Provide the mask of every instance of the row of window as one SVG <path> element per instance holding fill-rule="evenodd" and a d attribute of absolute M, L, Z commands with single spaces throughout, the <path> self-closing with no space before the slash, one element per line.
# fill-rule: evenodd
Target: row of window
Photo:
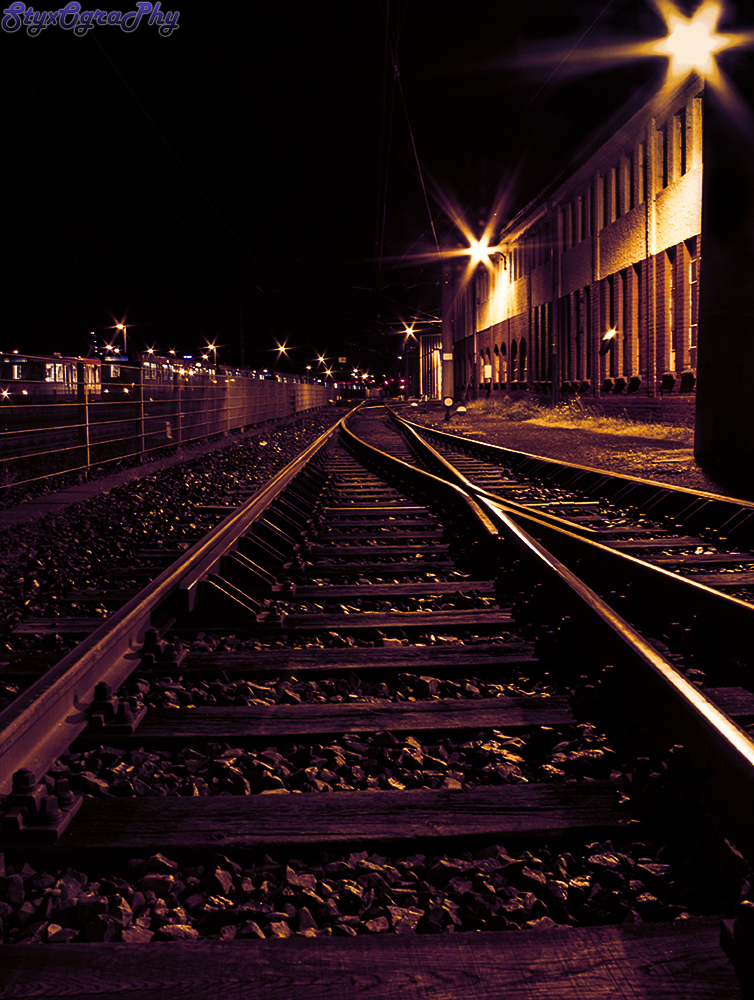
<path fill-rule="evenodd" d="M 563 296 L 554 307 L 547 302 L 532 308 L 529 317 L 530 350 L 527 354 L 526 338 L 510 342 L 507 358 L 505 343 L 481 347 L 476 364 L 488 367 L 492 381 L 526 380 L 528 368 L 534 380 L 576 380 L 638 376 L 647 379 L 655 372 L 677 372 L 696 368 L 699 299 L 700 241 L 695 237 L 658 253 L 650 261 L 640 261 L 608 276 L 600 282 Z M 470 355 L 463 361 L 457 375 L 462 383 L 473 380 L 473 360 Z M 649 334 L 648 301 L 655 302 Z M 553 374 L 552 367 L 556 358 L 558 370 Z"/>
<path fill-rule="evenodd" d="M 614 166 L 601 173 L 595 182 L 572 200 L 561 206 L 562 230 L 562 249 L 566 250 L 591 236 L 644 202 L 650 194 L 650 159 L 645 141 L 640 141 L 616 162 Z M 655 167 L 654 190 L 658 192 L 688 172 L 691 164 L 690 152 L 694 137 L 692 130 L 694 115 L 689 115 L 685 106 L 654 131 L 655 153 Z M 701 102 L 701 98 L 694 98 L 695 102 Z"/>
<path fill-rule="evenodd" d="M 585 240 L 646 201 L 650 191 L 650 159 L 645 141 L 640 141 L 616 162 L 614 166 L 600 173 L 591 184 L 571 200 L 561 205 L 561 250 L 566 250 Z M 690 170 L 694 115 L 684 107 L 654 131 L 655 151 L 655 167 L 654 190 L 659 191 L 669 186 L 672 180 L 683 176 Z M 514 281 L 549 262 L 552 239 L 550 221 L 546 220 L 533 228 L 519 244 L 511 249 L 506 263 L 510 270 L 510 280 Z M 701 102 L 701 98 L 695 98 L 693 102 Z M 696 118 L 700 119 L 700 106 Z"/>

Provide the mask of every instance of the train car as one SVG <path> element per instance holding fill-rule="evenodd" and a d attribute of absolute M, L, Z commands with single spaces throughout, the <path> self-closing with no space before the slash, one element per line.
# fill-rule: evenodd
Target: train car
<path fill-rule="evenodd" d="M 225 385 L 235 380 L 271 381 L 293 385 L 328 385 L 328 396 L 338 393 L 335 383 L 325 383 L 312 376 L 218 364 L 204 358 L 167 356 L 159 356 L 150 351 L 122 353 L 108 351 L 101 357 L 74 358 L 56 354 L 49 356 L 0 351 L 0 393 L 3 400 L 19 403 L 62 402 L 81 402 L 86 387 L 87 399 L 108 402 L 139 398 L 142 390 L 144 400 L 168 399 L 177 390 Z M 369 393 L 358 392 L 354 395 L 360 397 Z"/>
<path fill-rule="evenodd" d="M 99 358 L 74 358 L 55 353 L 51 357 L 15 352 L 0 352 L 0 396 L 3 401 L 27 404 L 80 402 L 85 392 L 90 397 L 99 397 L 101 390 L 101 362 Z"/>

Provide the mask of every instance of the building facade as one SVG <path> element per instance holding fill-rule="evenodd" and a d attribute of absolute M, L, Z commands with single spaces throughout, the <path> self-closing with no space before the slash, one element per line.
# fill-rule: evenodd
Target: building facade
<path fill-rule="evenodd" d="M 609 125 L 552 184 L 517 214 L 491 242 L 497 251 L 468 278 L 466 262 L 445 263 L 443 276 L 443 395 L 476 395 L 497 390 L 537 392 L 556 402 L 564 397 L 653 396 L 691 392 L 696 383 L 702 216 L 702 154 L 703 80 L 694 74 L 679 89 L 654 96 L 629 118 L 626 114 Z"/>

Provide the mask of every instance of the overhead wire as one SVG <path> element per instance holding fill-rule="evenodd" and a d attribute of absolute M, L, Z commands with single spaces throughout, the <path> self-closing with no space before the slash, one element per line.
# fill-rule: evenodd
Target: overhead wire
<path fill-rule="evenodd" d="M 526 103 L 519 108 L 517 114 L 508 121 L 506 128 L 487 149 L 484 155 L 488 155 L 497 148 L 518 124 L 520 120 L 530 109 L 559 73 L 564 65 L 570 60 L 574 53 L 591 33 L 613 4 L 615 0 L 608 0 L 595 18 L 563 57 L 547 78 Z M 400 258 L 395 261 L 391 270 L 398 268 L 413 252 L 417 245 L 427 236 L 426 229 L 403 254 Z M 440 208 L 435 217 L 431 218 L 430 223 L 438 254 L 441 252 L 437 243 L 437 237 L 434 223 L 442 218 L 446 214 L 444 208 Z M 467 181 L 464 181 L 456 187 L 455 191 L 447 200 L 451 201 L 458 196 Z M 467 213 L 471 206 L 469 202 L 461 212 Z"/>

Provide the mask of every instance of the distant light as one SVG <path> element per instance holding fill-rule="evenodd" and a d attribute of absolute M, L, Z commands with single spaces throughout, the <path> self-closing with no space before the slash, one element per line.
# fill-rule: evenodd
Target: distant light
<path fill-rule="evenodd" d="M 682 76 L 693 70 L 708 77 L 715 73 L 715 54 L 731 44 L 731 38 L 716 33 L 717 25 L 722 12 L 722 5 L 714 0 L 706 0 L 689 20 L 670 4 L 660 6 L 670 34 L 657 44 L 657 51 L 668 56 L 670 60 L 670 71 L 672 76 Z"/>
<path fill-rule="evenodd" d="M 471 240 L 470 246 L 468 251 L 472 266 L 484 262 L 488 262 L 491 254 L 487 240 L 482 241 Z"/>

